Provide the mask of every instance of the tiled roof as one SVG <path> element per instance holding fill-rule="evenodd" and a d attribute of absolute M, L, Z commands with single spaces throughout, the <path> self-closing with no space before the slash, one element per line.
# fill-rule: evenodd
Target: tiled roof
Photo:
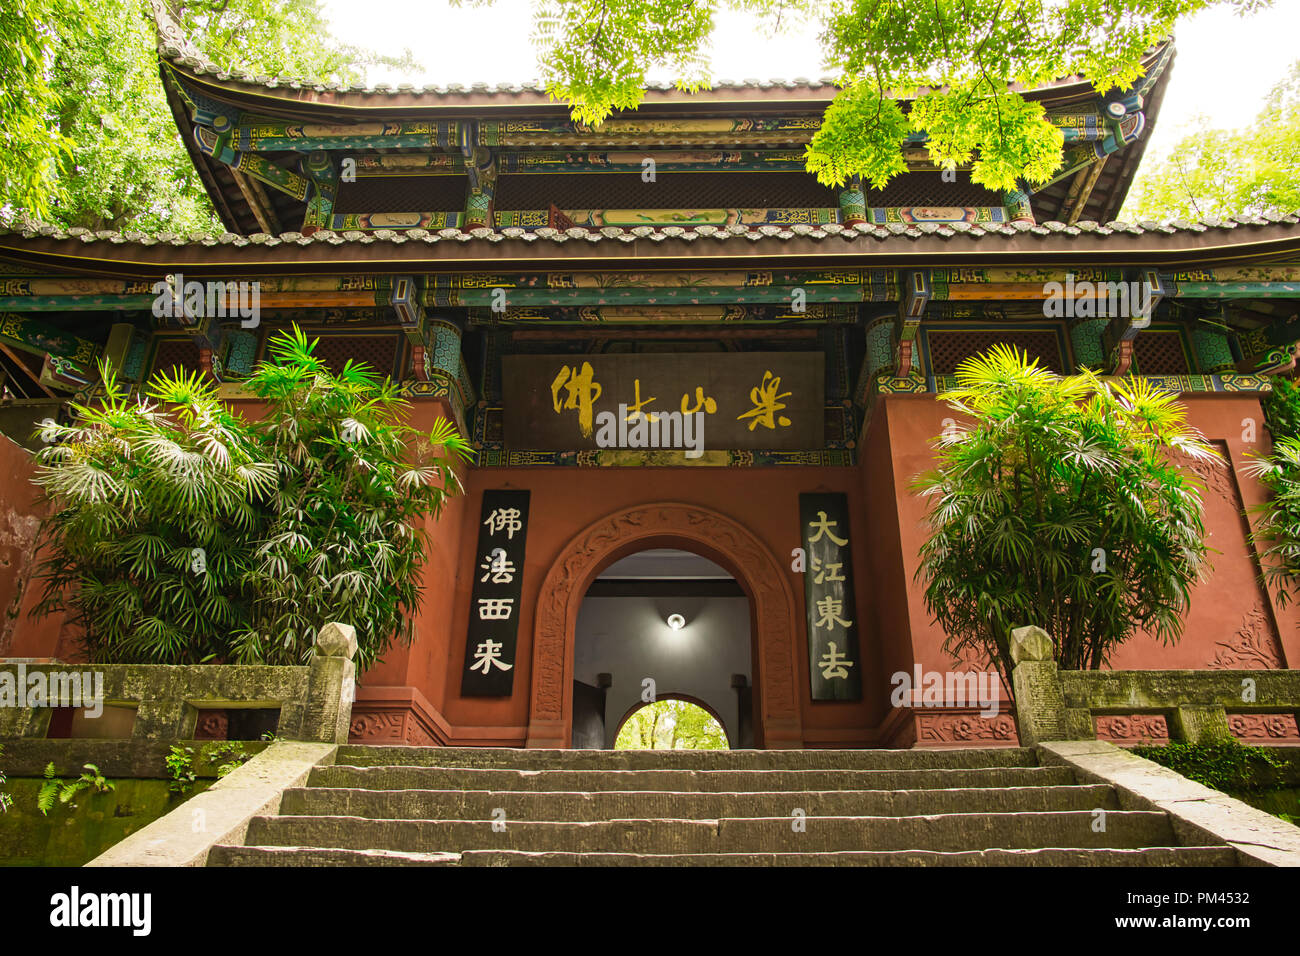
<path fill-rule="evenodd" d="M 538 82 L 489 84 L 481 81 L 467 85 L 455 83 L 449 84 L 378 83 L 370 85 L 353 85 L 336 82 L 317 82 L 271 77 L 223 69 L 205 58 L 187 54 L 170 44 L 159 44 L 159 51 L 168 61 L 184 67 L 195 75 L 209 75 L 221 82 L 232 81 L 273 89 L 297 90 L 310 89 L 319 92 L 345 92 L 379 94 L 412 94 L 454 97 L 471 93 L 494 94 L 531 94 L 547 96 L 547 88 Z M 826 99 L 831 99 L 839 88 L 831 76 L 815 79 L 751 79 L 739 81 L 728 79 L 714 80 L 704 93 L 734 90 L 825 90 Z M 650 91 L 676 92 L 677 88 L 672 82 L 646 81 L 645 88 Z"/>
<path fill-rule="evenodd" d="M 1216 231 L 1226 233 L 1241 227 L 1300 224 L 1300 211 L 1284 215 L 1269 215 L 1188 221 L 1127 223 L 1117 221 L 1104 224 L 1087 221 L 1075 223 L 936 223 L 872 225 L 808 224 L 745 226 L 584 227 L 527 230 L 520 228 L 489 229 L 389 230 L 331 232 L 322 229 L 309 237 L 294 231 L 275 236 L 262 233 L 245 236 L 227 232 L 219 235 L 161 233 L 153 237 L 137 232 L 93 231 L 76 227 L 66 230 L 47 224 L 24 224 L 14 229 L 0 231 L 0 236 L 17 235 L 26 238 L 79 239 L 85 242 L 131 243 L 147 246 L 224 246 L 337 245 L 387 243 L 465 243 L 478 240 L 542 245 L 550 243 L 662 241 L 668 239 L 706 243 L 723 241 L 761 243 L 799 238 L 847 241 L 869 238 L 880 240 L 933 238 L 978 240 L 990 236 L 1015 237 L 1025 235 L 1048 237 L 1175 235 Z"/>

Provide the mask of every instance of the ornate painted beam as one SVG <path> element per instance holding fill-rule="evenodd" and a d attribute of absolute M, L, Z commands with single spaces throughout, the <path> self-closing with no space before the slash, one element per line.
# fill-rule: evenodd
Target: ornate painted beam
<path fill-rule="evenodd" d="M 460 211 L 436 211 L 427 212 L 365 213 L 333 214 L 330 219 L 330 227 L 334 232 L 386 229 L 460 229 L 465 227 L 465 213 Z"/>
<path fill-rule="evenodd" d="M 229 133 L 219 133 L 209 128 L 196 125 L 194 129 L 195 140 L 201 152 L 275 189 L 301 201 L 306 201 L 310 193 L 310 179 L 279 166 L 262 156 L 232 148 Z"/>
<path fill-rule="evenodd" d="M 312 190 L 307 206 L 301 231 L 305 235 L 310 235 L 323 228 L 332 228 L 333 216 L 333 208 L 336 200 L 340 173 L 329 154 L 323 151 L 313 151 L 302 161 L 303 171 L 311 180 Z"/>
<path fill-rule="evenodd" d="M 230 173 L 245 200 L 248 204 L 261 230 L 269 235 L 279 235 L 282 231 L 279 220 L 261 182 L 231 167 Z"/>
<path fill-rule="evenodd" d="M 93 364 L 102 349 L 97 343 L 68 333 L 30 316 L 7 313 L 0 315 L 0 340 L 19 350 L 37 355 L 51 355 L 72 360 L 80 364 Z"/>
<path fill-rule="evenodd" d="M 789 306 L 751 306 L 728 304 L 688 305 L 652 306 L 589 306 L 565 308 L 506 308 L 504 312 L 482 307 L 468 308 L 468 321 L 471 326 L 589 326 L 595 325 L 702 324 L 787 325 L 856 324 L 859 308 L 854 305 L 807 304 L 800 312 Z"/>
<path fill-rule="evenodd" d="M 784 116 L 756 115 L 732 117 L 611 117 L 596 129 L 561 117 L 522 116 L 476 123 L 454 120 L 420 121 L 369 121 L 333 124 L 293 123 L 277 118 L 242 111 L 234 105 L 209 98 L 171 71 L 195 123 L 233 132 L 233 148 L 253 152 L 389 148 L 453 149 L 462 139 L 461 126 L 474 126 L 469 140 L 473 146 L 529 148 L 552 146 L 616 147 L 621 143 L 640 145 L 648 139 L 661 146 L 728 143 L 727 153 L 738 152 L 731 144 L 754 144 L 753 152 L 773 143 L 795 147 L 804 146 L 821 126 L 820 112 Z M 1060 130 L 1067 144 L 1105 140 L 1109 116 L 1091 105 L 1049 111 L 1045 118 Z M 908 135 L 906 147 L 922 147 L 928 139 L 924 131 Z"/>
<path fill-rule="evenodd" d="M 562 211 L 575 226 L 634 228 L 640 226 L 752 225 L 763 226 L 818 225 L 856 221 L 858 216 L 874 225 L 934 223 L 938 224 L 962 222 L 973 224 L 1009 222 L 1013 218 L 1005 207 L 944 207 L 940 206 L 858 207 L 850 190 L 844 190 L 840 207 L 763 208 L 597 209 L 567 209 Z M 494 214 L 497 228 L 539 229 L 551 226 L 549 210 L 497 210 Z"/>
<path fill-rule="evenodd" d="M 640 173 L 646 169 L 646 159 L 653 159 L 655 172 L 764 171 L 805 171 L 804 151 L 774 149 L 700 150 L 630 149 L 625 151 L 612 150 L 570 151 L 530 151 L 502 150 L 497 156 L 499 172 L 503 174 L 533 174 L 622 171 Z"/>
<path fill-rule="evenodd" d="M 464 175 L 468 169 L 465 158 L 459 151 L 442 153 L 426 152 L 387 153 L 383 154 L 365 153 L 350 158 L 355 162 L 355 174 L 357 178 L 394 178 L 439 175 Z"/>
<path fill-rule="evenodd" d="M 497 177 L 497 167 L 492 151 L 481 147 L 475 148 L 465 147 L 471 152 L 466 158 L 468 166 L 469 179 L 464 216 L 462 222 L 462 229 L 490 229 L 494 228 L 493 211 Z"/>
<path fill-rule="evenodd" d="M 1300 282 L 1295 281 L 1279 282 L 1193 282 L 1173 280 L 1173 284 L 1176 288 L 1174 295 L 1179 298 L 1214 299 L 1249 299 L 1272 298 L 1291 299 L 1300 298 Z"/>
<path fill-rule="evenodd" d="M 820 330 L 809 327 L 799 328 L 650 329 L 637 329 L 635 335 L 637 340 L 659 340 L 663 341 L 690 340 L 734 340 L 817 341 Z M 625 341 L 628 337 L 627 330 L 560 327 L 542 329 L 536 328 L 511 330 L 510 342 L 539 342 L 585 340 L 608 341 Z"/>
<path fill-rule="evenodd" d="M 42 368 L 34 378 L 44 390 L 56 389 L 74 392 L 82 388 L 97 376 L 95 364 L 102 350 L 98 344 L 62 331 L 29 316 L 12 313 L 0 314 L 0 343 L 5 349 L 25 352 L 42 357 Z"/>
<path fill-rule="evenodd" d="M 298 152 L 403 148 L 429 150 L 458 150 L 472 124 L 454 120 L 405 122 L 389 121 L 331 125 L 323 124 L 290 124 L 280 120 L 261 122 L 248 122 L 242 116 L 239 124 L 231 130 L 230 148 L 249 153 L 294 151 Z"/>
<path fill-rule="evenodd" d="M 645 172 L 647 159 L 653 159 L 655 172 L 751 172 L 770 171 L 805 172 L 804 151 L 783 149 L 643 149 L 622 150 L 606 149 L 582 150 L 502 150 L 495 152 L 499 174 L 524 175 L 574 173 Z M 413 152 L 384 154 L 364 153 L 355 157 L 357 178 L 464 174 L 469 167 L 460 152 Z M 904 149 L 908 171 L 937 171 L 941 168 L 930 161 L 926 150 Z"/>
<path fill-rule="evenodd" d="M 1162 272 L 1162 276 L 1172 280 L 1178 284 L 1180 289 L 1191 291 L 1197 288 L 1196 283 L 1230 284 L 1237 283 L 1275 283 L 1300 285 L 1300 263 L 1279 263 L 1250 266 L 1222 266 L 1170 272 Z"/>
<path fill-rule="evenodd" d="M 898 300 L 897 275 L 891 270 L 848 270 L 658 271 L 650 273 L 586 272 L 433 275 L 424 293 L 426 307 L 498 307 L 497 313 L 471 321 L 491 323 L 544 320 L 544 309 L 592 307 L 600 312 L 550 314 L 550 321 L 638 321 L 662 311 L 655 306 L 682 308 L 681 321 L 708 321 L 707 314 L 721 321 L 841 321 L 831 313 L 796 311 L 795 302 L 817 307 Z M 1131 276 L 1118 268 L 1050 267 L 932 269 L 931 303 L 997 303 L 1001 307 L 1059 299 L 1066 281 L 1065 297 L 1086 298 L 1095 292 L 1087 283 L 1127 283 Z M 16 312 L 59 311 L 149 311 L 156 298 L 153 281 L 29 276 L 0 279 L 0 309 Z M 1278 265 L 1160 274 L 1162 297 L 1181 300 L 1278 300 L 1278 305 L 1300 299 L 1300 266 Z M 258 280 L 263 309 L 359 309 L 387 305 L 392 277 L 349 275 L 306 277 L 266 277 Z M 755 306 L 773 306 L 776 310 L 745 311 Z M 1261 314 L 1256 321 L 1277 321 Z"/>
<path fill-rule="evenodd" d="M 558 273 L 481 275 L 477 276 L 431 275 L 425 293 L 426 307 L 478 306 L 498 310 L 550 306 L 622 306 L 671 304 L 698 305 L 713 303 L 731 305 L 766 304 L 791 307 L 796 303 L 842 303 L 892 300 L 897 294 L 897 282 L 892 272 L 885 270 L 791 271 L 731 271 L 654 274 Z"/>
<path fill-rule="evenodd" d="M 1058 210 L 1057 219 L 1072 225 L 1078 221 L 1098 180 L 1108 161 L 1108 157 L 1101 157 L 1084 168 L 1078 171 L 1069 191 Z"/>
<path fill-rule="evenodd" d="M 894 376 L 901 378 L 909 378 L 913 367 L 916 332 L 925 315 L 932 293 L 932 278 L 930 270 L 922 269 L 904 270 L 901 278 L 902 286 L 899 307 L 899 320 L 894 324 L 893 362 Z"/>
<path fill-rule="evenodd" d="M 1131 366 L 1133 354 L 1133 343 L 1139 331 L 1150 326 L 1151 318 L 1160 302 L 1167 295 L 1168 289 L 1155 269 L 1127 271 L 1126 278 L 1131 288 L 1140 289 L 1145 308 L 1137 307 L 1130 301 L 1130 308 L 1110 319 L 1104 339 L 1108 355 L 1108 369 L 1112 375 L 1121 376 L 1126 374 Z"/>

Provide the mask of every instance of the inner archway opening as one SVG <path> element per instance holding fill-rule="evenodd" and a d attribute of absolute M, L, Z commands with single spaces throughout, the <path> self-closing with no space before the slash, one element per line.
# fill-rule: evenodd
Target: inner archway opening
<path fill-rule="evenodd" d="M 673 548 L 654 548 L 635 553 L 612 563 L 593 581 L 580 606 L 575 630 L 572 744 L 573 748 L 614 749 L 620 730 L 648 704 L 660 703 L 646 714 L 666 729 L 683 718 L 683 729 L 706 723 L 685 706 L 698 706 L 720 732 L 721 746 L 708 749 L 752 748 L 755 704 L 751 678 L 754 672 L 749 598 L 734 577 L 724 568 L 699 554 Z M 706 739 L 693 731 L 693 739 Z"/>
<path fill-rule="evenodd" d="M 679 697 L 662 697 L 657 700 L 638 707 L 623 720 L 616 733 L 614 750 L 730 750 L 724 727 L 715 715 L 698 704 Z"/>

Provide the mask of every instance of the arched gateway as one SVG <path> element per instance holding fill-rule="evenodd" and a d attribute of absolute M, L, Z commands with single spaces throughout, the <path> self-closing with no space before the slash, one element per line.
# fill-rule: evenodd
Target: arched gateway
<path fill-rule="evenodd" d="M 534 623 L 532 687 L 527 747 L 569 747 L 572 725 L 575 630 L 580 606 L 592 581 L 606 566 L 634 552 L 653 547 L 683 548 L 707 557 L 732 573 L 750 599 L 752 640 L 757 651 L 755 685 L 759 701 L 758 738 L 766 748 L 800 747 L 802 742 L 794 646 L 798 626 L 792 592 L 782 568 L 767 548 L 735 520 L 709 509 L 681 503 L 659 503 L 626 509 L 594 522 L 570 540 L 556 560 L 541 586 Z"/>

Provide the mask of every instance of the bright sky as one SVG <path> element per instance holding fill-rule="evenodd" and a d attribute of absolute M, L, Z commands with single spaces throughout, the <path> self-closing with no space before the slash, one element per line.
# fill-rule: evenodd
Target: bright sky
<path fill-rule="evenodd" d="M 426 68 L 420 75 L 402 76 L 373 71 L 370 82 L 471 83 L 532 82 L 538 74 L 531 41 L 531 0 L 497 0 L 489 7 L 452 8 L 446 0 L 323 0 L 334 33 L 345 41 L 387 53 L 397 53 L 410 46 Z M 1150 149 L 1152 155 L 1165 151 L 1197 113 L 1205 113 L 1216 127 L 1236 127 L 1254 120 L 1268 91 L 1300 56 L 1300 0 L 1276 0 L 1275 8 L 1243 19 L 1224 9 L 1205 12 L 1184 23 L 1177 32 L 1178 57 Z M 715 79 L 795 78 L 823 76 L 815 26 L 772 40 L 761 37 L 743 14 L 722 13 L 714 39 L 713 70 Z"/>

